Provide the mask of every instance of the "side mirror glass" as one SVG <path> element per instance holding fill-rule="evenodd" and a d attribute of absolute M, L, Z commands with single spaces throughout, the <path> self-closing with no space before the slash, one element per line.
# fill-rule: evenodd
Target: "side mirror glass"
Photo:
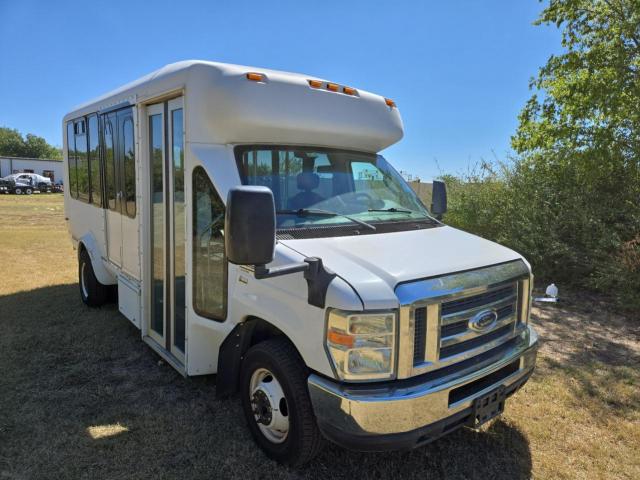
<path fill-rule="evenodd" d="M 264 265 L 269 263 L 274 259 L 275 241 L 275 206 L 273 194 L 269 188 L 261 186 L 240 186 L 232 188 L 228 193 L 225 217 L 225 248 L 228 261 L 234 264 L 243 265 Z"/>
<path fill-rule="evenodd" d="M 432 186 L 432 199 L 431 212 L 436 218 L 440 220 L 447 210 L 447 196 L 446 185 L 443 181 L 434 180 Z"/>

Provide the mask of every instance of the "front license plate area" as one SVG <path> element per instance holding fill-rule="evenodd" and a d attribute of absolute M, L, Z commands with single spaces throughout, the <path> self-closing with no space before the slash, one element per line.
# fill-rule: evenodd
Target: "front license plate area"
<path fill-rule="evenodd" d="M 478 427 L 492 419 L 503 413 L 506 398 L 504 385 L 489 393 L 476 399 L 475 399 L 473 407 L 474 411 L 474 427 Z"/>

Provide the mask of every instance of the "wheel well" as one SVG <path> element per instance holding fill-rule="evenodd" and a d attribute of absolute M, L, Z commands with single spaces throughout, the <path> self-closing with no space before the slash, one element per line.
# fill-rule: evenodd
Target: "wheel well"
<path fill-rule="evenodd" d="M 238 388 L 241 364 L 245 354 L 251 347 L 270 338 L 281 337 L 290 342 L 296 351 L 300 355 L 296 347 L 286 334 L 272 324 L 258 317 L 248 317 L 245 321 L 237 324 L 220 346 L 218 361 L 218 370 L 216 378 L 216 396 L 223 398 L 235 394 Z"/>

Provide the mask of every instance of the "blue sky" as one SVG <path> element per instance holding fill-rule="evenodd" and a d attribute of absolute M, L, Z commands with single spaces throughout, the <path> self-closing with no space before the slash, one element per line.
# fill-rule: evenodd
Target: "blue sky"
<path fill-rule="evenodd" d="M 0 125 L 43 136 L 51 143 L 61 145 L 61 119 L 72 107 L 174 61 L 197 58 L 307 73 L 390 97 L 398 104 L 405 126 L 405 139 L 383 152 L 396 167 L 428 180 L 442 172 L 461 172 L 481 159 L 506 158 L 509 151 L 509 140 L 517 125 L 517 115 L 529 96 L 528 81 L 552 54 L 560 50 L 560 37 L 556 28 L 531 25 L 544 5 L 535 0 L 435 1 L 246 1 L 84 1 L 80 2 L 12 0 L 0 0 Z"/>

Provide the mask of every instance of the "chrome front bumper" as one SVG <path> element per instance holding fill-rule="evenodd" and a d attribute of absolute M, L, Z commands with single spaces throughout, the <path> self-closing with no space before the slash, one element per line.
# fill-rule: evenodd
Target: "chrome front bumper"
<path fill-rule="evenodd" d="M 536 331 L 529 325 L 522 334 L 518 343 L 495 363 L 463 376 L 452 375 L 420 381 L 421 376 L 411 379 L 393 381 L 382 384 L 341 384 L 313 374 L 308 379 L 309 390 L 319 428 L 327 438 L 343 446 L 356 450 L 380 450 L 412 448 L 428 442 L 458 427 L 469 424 L 472 420 L 474 400 L 503 385 L 507 395 L 512 394 L 527 381 L 535 366 L 538 344 Z"/>

